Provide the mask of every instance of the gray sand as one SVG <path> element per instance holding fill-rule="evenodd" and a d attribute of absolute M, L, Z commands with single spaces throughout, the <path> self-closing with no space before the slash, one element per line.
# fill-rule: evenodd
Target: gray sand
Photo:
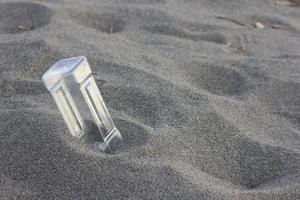
<path fill-rule="evenodd" d="M 9 0 L 0 2 L 0 199 L 190 199 L 300 199 L 300 7 L 277 5 L 275 0 L 234 0 L 230 1 L 218 0 L 92 0 L 86 1 L 38 0 L 15 3 Z M 125 146 L 113 155 L 96 154 L 88 145 L 82 144 L 72 138 L 53 100 L 41 81 L 41 76 L 52 64 L 61 59 L 84 54 L 90 62 L 95 78 L 115 122 L 125 139 Z M 257 29 L 253 26 L 257 21 L 265 25 L 265 29 Z M 233 22 L 226 18 L 238 21 Z"/>

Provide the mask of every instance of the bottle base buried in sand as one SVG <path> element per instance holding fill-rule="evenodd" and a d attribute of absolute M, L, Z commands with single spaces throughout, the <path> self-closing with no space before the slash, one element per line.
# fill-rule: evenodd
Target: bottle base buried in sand
<path fill-rule="evenodd" d="M 122 146 L 123 142 L 122 136 L 116 127 L 107 109 L 103 99 L 95 81 L 92 75 L 91 69 L 85 57 L 81 56 L 61 60 L 54 64 L 43 76 L 43 81 L 48 90 L 49 90 L 55 101 L 71 134 L 78 139 L 84 138 L 83 141 L 88 141 L 89 143 L 93 143 L 97 151 L 107 153 L 114 152 Z"/>
<path fill-rule="evenodd" d="M 123 140 L 121 135 L 119 131 L 116 128 L 112 130 L 105 142 L 95 142 L 94 146 L 96 150 L 96 151 L 100 152 L 109 153 L 114 152 L 118 149 L 123 145 Z"/>

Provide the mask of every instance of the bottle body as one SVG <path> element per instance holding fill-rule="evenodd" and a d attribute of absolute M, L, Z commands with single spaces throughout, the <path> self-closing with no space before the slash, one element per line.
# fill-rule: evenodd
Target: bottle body
<path fill-rule="evenodd" d="M 66 123 L 70 133 L 77 138 L 89 143 L 93 143 L 98 151 L 109 152 L 117 149 L 123 142 L 122 136 L 114 124 L 95 81 L 88 63 L 85 57 L 77 57 L 73 58 L 65 59 L 54 64 L 43 76 L 43 81 L 53 97 Z"/>

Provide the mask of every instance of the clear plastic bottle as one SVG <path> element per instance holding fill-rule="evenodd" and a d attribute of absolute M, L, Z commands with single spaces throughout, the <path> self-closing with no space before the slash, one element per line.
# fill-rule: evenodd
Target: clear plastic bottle
<path fill-rule="evenodd" d="M 111 152 L 116 150 L 123 144 L 123 140 L 121 134 L 115 126 L 109 113 L 94 79 L 92 75 L 91 69 L 87 61 L 86 57 L 80 56 L 61 60 L 54 64 L 43 76 L 43 82 L 53 97 L 64 119 L 71 134 L 87 143 L 93 143 L 95 146 L 97 151 L 106 152 Z"/>

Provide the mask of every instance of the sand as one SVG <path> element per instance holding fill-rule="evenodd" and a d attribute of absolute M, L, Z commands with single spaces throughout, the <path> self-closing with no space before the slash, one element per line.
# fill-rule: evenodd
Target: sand
<path fill-rule="evenodd" d="M 0 0 L 0 199 L 219 199 L 271 199 L 300 199 L 300 6 L 277 5 L 275 0 L 234 0 L 230 1 L 218 0 L 92 0 L 86 1 L 42 0 L 16 2 Z M 41 79 L 43 73 L 58 60 L 79 55 L 86 55 L 91 65 L 94 76 L 110 112 L 125 141 L 124 147 L 113 154 L 98 154 L 91 147 L 75 140 L 70 134 L 50 94 L 46 89 Z M 257 21 L 263 25 L 255 28 Z"/>

